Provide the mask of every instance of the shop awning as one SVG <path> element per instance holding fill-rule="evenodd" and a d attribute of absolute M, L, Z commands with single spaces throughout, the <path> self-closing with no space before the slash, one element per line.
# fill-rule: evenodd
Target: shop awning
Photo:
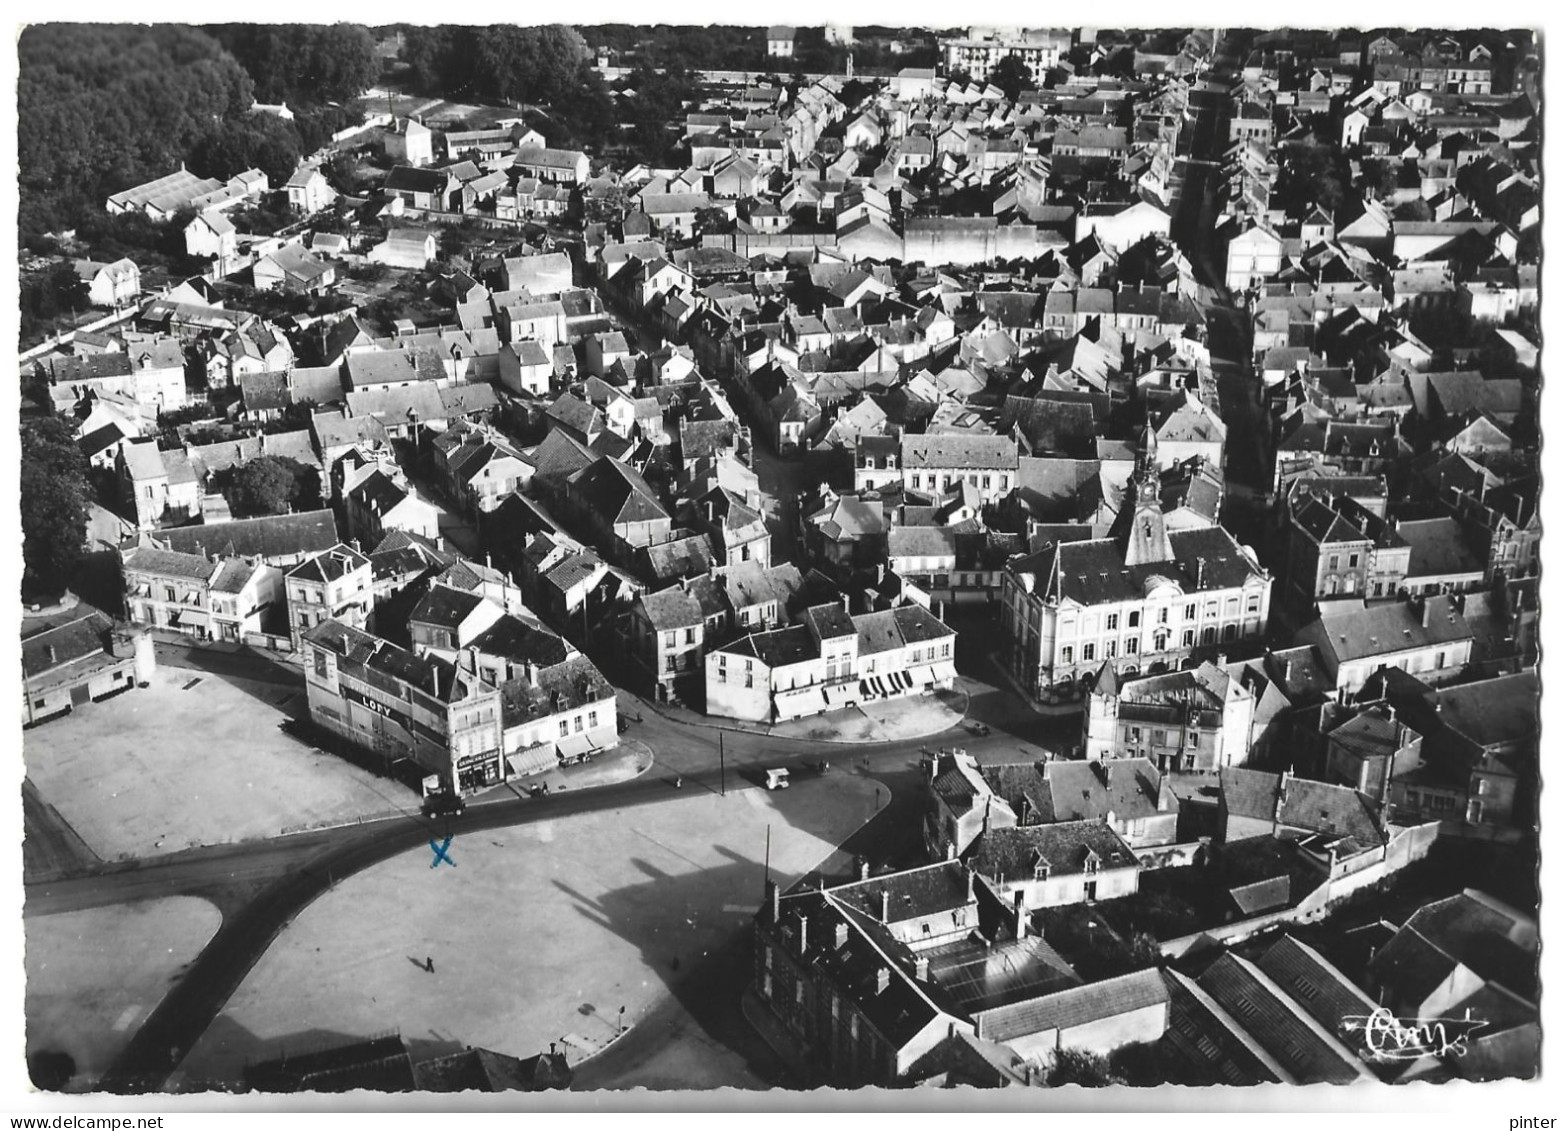
<path fill-rule="evenodd" d="M 539 744 L 524 749 L 507 757 L 507 764 L 512 776 L 525 776 L 553 769 L 559 764 L 552 744 Z"/>
<path fill-rule="evenodd" d="M 828 705 L 835 708 L 845 706 L 849 704 L 862 694 L 862 683 L 857 687 L 852 683 L 828 684 L 824 689 L 824 696 Z"/>
<path fill-rule="evenodd" d="M 821 701 L 821 688 L 818 684 L 805 687 L 778 691 L 775 695 L 775 703 L 780 711 L 785 709 L 796 710 L 801 706 L 807 706 L 812 708 Z"/>
<path fill-rule="evenodd" d="M 935 681 L 931 666 L 923 665 L 909 669 L 907 675 L 910 687 L 922 688 Z"/>
<path fill-rule="evenodd" d="M 595 745 L 591 737 L 585 733 L 571 735 L 558 741 L 556 745 L 560 759 L 571 759 L 583 757 L 595 749 Z"/>
<path fill-rule="evenodd" d="M 954 663 L 950 661 L 941 661 L 932 666 L 935 681 L 955 680 L 957 674 Z"/>
<path fill-rule="evenodd" d="M 185 609 L 177 612 L 171 619 L 172 624 L 182 627 L 198 627 L 205 628 L 210 627 L 211 622 L 209 614 L 201 610 Z"/>

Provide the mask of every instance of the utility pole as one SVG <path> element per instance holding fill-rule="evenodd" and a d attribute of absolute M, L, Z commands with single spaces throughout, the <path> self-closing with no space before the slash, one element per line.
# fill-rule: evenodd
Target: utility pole
<path fill-rule="evenodd" d="M 720 729 L 719 738 L 720 772 L 720 796 L 726 796 L 726 778 L 724 748 L 724 738 L 723 733 Z"/>

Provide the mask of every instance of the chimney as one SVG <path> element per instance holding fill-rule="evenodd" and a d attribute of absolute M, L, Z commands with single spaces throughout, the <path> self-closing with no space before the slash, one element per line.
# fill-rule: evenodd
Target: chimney
<path fill-rule="evenodd" d="M 848 926 L 846 922 L 839 920 L 834 927 L 834 948 L 839 950 L 846 946 L 848 935 Z"/>
<path fill-rule="evenodd" d="M 808 933 L 809 921 L 807 916 L 802 912 L 798 918 L 798 940 L 799 952 L 801 956 L 805 955 L 808 949 Z"/>
<path fill-rule="evenodd" d="M 884 993 L 888 988 L 890 983 L 890 971 L 888 967 L 883 966 L 877 969 L 876 980 L 876 994 Z"/>
<path fill-rule="evenodd" d="M 1205 557 L 1198 557 L 1197 562 L 1197 572 L 1196 581 L 1198 589 L 1203 589 L 1205 572 Z"/>
<path fill-rule="evenodd" d="M 948 843 L 946 850 L 946 859 L 948 862 L 956 860 L 957 856 L 956 843 L 953 841 Z"/>
<path fill-rule="evenodd" d="M 1428 628 L 1430 624 L 1430 604 L 1428 600 L 1421 600 L 1420 604 L 1421 618 L 1422 627 Z"/>
<path fill-rule="evenodd" d="M 861 881 L 869 879 L 871 868 L 867 858 L 861 858 L 860 863 L 860 877 Z"/>
<path fill-rule="evenodd" d="M 47 661 L 51 666 L 57 662 L 55 645 L 48 644 L 45 649 Z"/>
<path fill-rule="evenodd" d="M 880 920 L 883 924 L 889 922 L 890 908 L 890 895 L 889 891 L 883 888 L 881 893 Z"/>
<path fill-rule="evenodd" d="M 775 881 L 767 880 L 766 885 L 766 897 L 770 905 L 771 912 L 770 921 L 774 926 L 778 923 L 780 916 L 780 887 Z"/>
<path fill-rule="evenodd" d="M 975 898 L 974 891 L 974 873 L 969 869 L 965 869 L 966 879 L 966 902 L 973 902 Z"/>
<path fill-rule="evenodd" d="M 1027 933 L 1027 913 L 1024 905 L 1025 895 L 1024 891 L 1020 889 L 1013 894 L 1013 908 L 1014 912 L 1016 937 L 1021 940 Z"/>
<path fill-rule="evenodd" d="M 915 977 L 917 981 L 924 982 L 929 981 L 929 958 L 922 956 L 916 957 L 915 968 Z"/>

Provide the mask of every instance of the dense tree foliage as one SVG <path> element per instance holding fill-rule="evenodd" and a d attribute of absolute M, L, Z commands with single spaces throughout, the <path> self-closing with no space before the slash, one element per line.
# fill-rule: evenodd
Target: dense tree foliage
<path fill-rule="evenodd" d="M 38 247 L 41 233 L 102 221 L 107 196 L 172 172 L 185 162 L 194 173 L 225 178 L 250 167 L 261 167 L 277 187 L 290 175 L 300 156 L 320 149 L 334 132 L 363 119 L 356 111 L 327 103 L 328 98 L 349 97 L 372 81 L 379 67 L 368 31 L 355 26 L 216 29 L 246 55 L 244 66 L 213 35 L 185 26 L 39 24 L 25 29 L 20 38 L 18 83 L 19 231 L 23 245 Z M 296 104 L 294 121 L 248 112 L 259 94 L 264 102 L 283 97 Z M 105 250 L 89 242 L 93 255 L 104 258 Z"/>
<path fill-rule="evenodd" d="M 20 230 L 23 237 L 73 222 L 89 212 L 102 212 L 104 199 L 111 193 L 174 171 L 215 120 L 242 114 L 252 103 L 253 84 L 243 68 L 209 36 L 185 26 L 37 24 L 24 29 L 19 40 L 19 71 L 17 87 Z"/>
<path fill-rule="evenodd" d="M 1064 1048 L 1056 1052 L 1048 1071 L 1047 1082 L 1051 1087 L 1072 1084 L 1087 1087 L 1100 1087 L 1115 1084 L 1124 1084 L 1125 1080 L 1112 1070 L 1105 1056 L 1078 1049 Z"/>
<path fill-rule="evenodd" d="M 1320 205 L 1330 215 L 1335 215 L 1348 199 L 1351 176 L 1347 160 L 1339 148 L 1318 142 L 1292 147 L 1278 182 L 1278 193 L 1290 215 L 1301 215 L 1313 205 Z"/>
<path fill-rule="evenodd" d="M 1016 101 L 1022 91 L 1034 88 L 1034 77 L 1030 68 L 1016 55 L 1006 55 L 992 69 L 989 76 L 989 81 L 1004 93 L 1008 100 Z"/>
<path fill-rule="evenodd" d="M 61 417 L 51 416 L 22 420 L 21 429 L 20 505 L 23 534 L 23 594 L 42 597 L 59 595 L 69 583 L 84 547 L 89 495 L 87 461 L 72 436 L 71 425 Z"/>
<path fill-rule="evenodd" d="M 343 101 L 356 97 L 373 84 L 381 70 L 372 35 L 365 27 L 351 24 L 311 25 L 242 24 L 213 26 L 206 29 L 244 67 L 254 82 L 256 99 L 267 104 L 286 103 L 295 109 L 325 101 Z"/>
<path fill-rule="evenodd" d="M 637 63 L 651 67 L 677 66 L 689 69 L 754 70 L 764 64 L 766 48 L 765 28 L 721 25 L 701 27 L 665 25 L 639 26 L 610 24 L 593 26 L 584 29 L 594 47 L 603 47 L 618 53 L 633 53 Z"/>
<path fill-rule="evenodd" d="M 46 321 L 62 314 L 85 310 L 89 305 L 89 287 L 70 263 L 58 263 L 46 272 L 22 280 L 20 288 L 20 302 L 23 337 L 27 337 L 31 322 Z"/>
<path fill-rule="evenodd" d="M 465 97 L 519 103 L 554 104 L 572 95 L 579 87 L 589 55 L 585 40 L 574 29 L 561 25 L 533 26 L 498 25 L 486 27 L 458 26 L 412 27 L 405 30 L 402 58 L 410 67 L 413 84 L 419 89 L 456 98 Z"/>
<path fill-rule="evenodd" d="M 231 509 L 236 517 L 284 514 L 300 504 L 312 501 L 307 493 L 313 488 L 319 498 L 319 486 L 315 471 L 288 457 L 263 456 L 246 462 L 233 471 L 226 494 Z"/>

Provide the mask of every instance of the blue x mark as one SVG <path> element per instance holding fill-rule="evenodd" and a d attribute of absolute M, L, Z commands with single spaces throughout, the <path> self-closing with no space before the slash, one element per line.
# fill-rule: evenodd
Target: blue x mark
<path fill-rule="evenodd" d="M 435 855 L 430 867 L 435 869 L 443 862 L 452 866 L 456 866 L 455 861 L 449 857 L 448 850 L 453 838 L 449 834 L 441 844 L 437 845 L 433 839 L 429 843 L 431 848 Z"/>

